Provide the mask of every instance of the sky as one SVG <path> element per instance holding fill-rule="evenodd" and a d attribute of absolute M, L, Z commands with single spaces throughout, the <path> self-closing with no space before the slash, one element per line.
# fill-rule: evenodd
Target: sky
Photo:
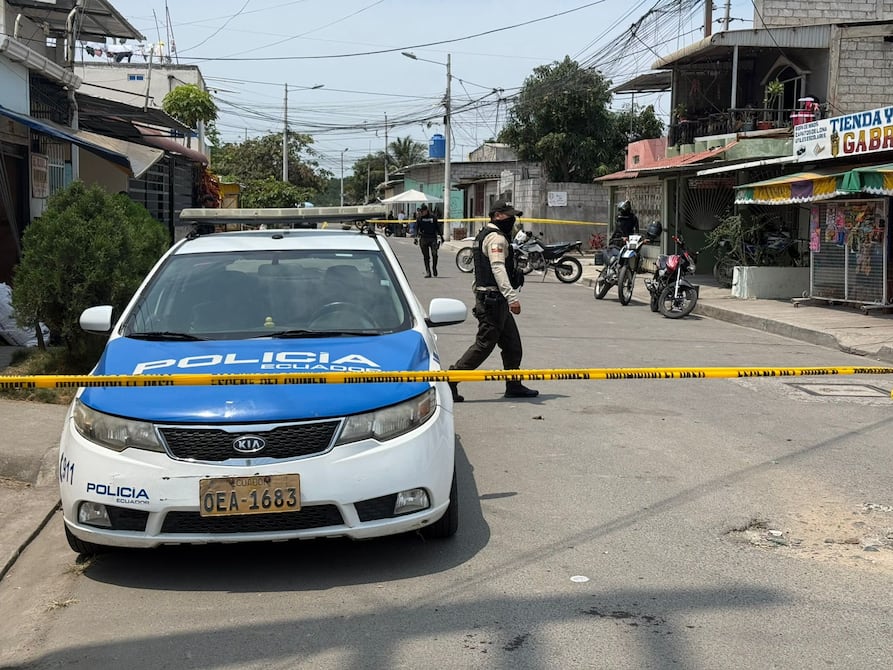
<path fill-rule="evenodd" d="M 688 8 L 678 13 L 651 12 L 632 38 L 629 28 L 656 7 L 672 4 L 665 0 L 323 0 L 112 0 L 116 9 L 151 42 L 163 42 L 172 49 L 172 63 L 198 65 L 219 109 L 217 126 L 225 142 L 281 131 L 285 120 L 285 93 L 288 86 L 288 128 L 312 136 L 320 165 L 337 176 L 366 154 L 383 150 L 387 141 L 408 136 L 427 146 L 432 135 L 444 132 L 443 111 L 449 57 L 451 77 L 452 160 L 466 160 L 468 153 L 496 135 L 504 122 L 508 103 L 535 68 L 571 57 L 582 65 L 595 65 L 616 85 L 648 70 L 656 59 L 703 37 L 703 4 L 695 0 L 675 0 Z M 737 0 L 731 4 L 731 30 L 752 27 L 751 3 Z M 652 103 L 665 121 L 669 115 L 669 95 L 637 96 L 636 105 Z M 616 96 L 613 105 L 617 110 L 631 103 L 629 94 Z M 714 10 L 714 19 L 724 17 L 724 3 Z M 402 55 L 403 51 L 417 55 L 416 61 Z"/>

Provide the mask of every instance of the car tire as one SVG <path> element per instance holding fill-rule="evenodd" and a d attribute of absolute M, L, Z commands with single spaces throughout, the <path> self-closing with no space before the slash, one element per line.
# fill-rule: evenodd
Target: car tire
<path fill-rule="evenodd" d="M 442 517 L 432 524 L 421 529 L 422 536 L 429 539 L 443 539 L 451 537 L 457 533 L 459 522 L 457 475 L 454 468 L 449 498 L 450 498 L 449 506 Z"/>
<path fill-rule="evenodd" d="M 72 550 L 77 553 L 84 556 L 90 556 L 105 552 L 105 547 L 82 540 L 72 533 L 66 525 L 64 528 L 67 542 Z"/>

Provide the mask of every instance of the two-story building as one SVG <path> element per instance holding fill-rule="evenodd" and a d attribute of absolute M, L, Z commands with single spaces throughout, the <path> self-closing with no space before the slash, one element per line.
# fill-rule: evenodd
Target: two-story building
<path fill-rule="evenodd" d="M 768 219 L 799 242 L 802 257 L 813 255 L 809 223 L 819 216 L 810 205 L 824 195 L 819 193 L 791 202 L 748 201 L 742 186 L 779 178 L 782 189 L 786 175 L 802 175 L 810 171 L 842 173 L 848 168 L 890 162 L 892 154 L 839 151 L 822 155 L 814 142 L 807 156 L 804 140 L 795 147 L 795 131 L 802 136 L 819 122 L 889 106 L 893 71 L 893 2 L 858 2 L 844 6 L 796 0 L 762 0 L 755 3 L 754 29 L 715 33 L 655 61 L 650 72 L 615 88 L 615 94 L 670 91 L 672 111 L 664 152 L 639 144 L 629 147 L 626 170 L 599 179 L 611 188 L 613 202 L 629 198 L 645 218 L 662 220 L 665 230 L 681 233 L 692 248 L 704 247 L 705 237 L 723 218 L 738 212 Z M 700 267 L 711 267 L 716 257 L 713 247 L 702 250 Z"/>

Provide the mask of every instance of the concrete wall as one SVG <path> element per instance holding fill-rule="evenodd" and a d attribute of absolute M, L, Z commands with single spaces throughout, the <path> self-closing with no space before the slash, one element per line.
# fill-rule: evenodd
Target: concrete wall
<path fill-rule="evenodd" d="M 23 114 L 30 114 L 29 81 L 29 69 L 21 64 L 12 62 L 0 55 L 0 104 L 13 111 Z M 4 118 L 0 123 L 6 124 L 11 122 Z"/>
<path fill-rule="evenodd" d="M 88 185 L 97 184 L 107 192 L 113 194 L 127 190 L 129 182 L 127 174 L 116 166 L 88 151 L 81 151 L 79 155 L 79 169 L 81 181 Z"/>
<path fill-rule="evenodd" d="M 809 294 L 809 267 L 751 267 L 737 266 L 734 270 L 732 290 L 732 297 L 747 299 L 786 299 L 803 297 Z"/>
<path fill-rule="evenodd" d="M 852 0 L 847 3 L 833 2 L 829 0 L 755 0 L 753 19 L 753 28 L 824 24 L 836 22 L 858 22 L 888 20 L 893 19 L 893 0 Z"/>
<path fill-rule="evenodd" d="M 544 219 L 569 223 L 528 223 L 523 226 L 537 233 L 543 232 L 546 244 L 579 240 L 583 242 L 583 251 L 589 251 L 589 239 L 593 232 L 606 233 L 608 225 L 610 193 L 608 187 L 602 184 L 568 183 L 545 182 L 538 179 L 531 179 L 510 181 L 504 176 L 501 181 L 503 193 L 513 188 L 512 203 L 524 213 L 523 219 Z M 566 194 L 567 206 L 549 206 L 549 192 Z"/>
<path fill-rule="evenodd" d="M 893 38 L 893 25 L 876 25 L 872 26 L 835 26 L 832 32 L 829 80 L 829 100 L 836 116 L 890 105 L 890 91 L 893 87 L 893 45 L 884 38 Z"/>

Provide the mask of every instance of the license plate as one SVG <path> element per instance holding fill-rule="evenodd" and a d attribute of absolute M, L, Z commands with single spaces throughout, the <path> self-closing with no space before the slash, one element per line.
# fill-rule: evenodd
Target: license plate
<path fill-rule="evenodd" d="M 200 516 L 212 516 L 243 515 L 296 511 L 300 509 L 300 476 L 296 474 L 283 474 L 279 475 L 207 478 L 199 480 L 200 504 Z"/>

